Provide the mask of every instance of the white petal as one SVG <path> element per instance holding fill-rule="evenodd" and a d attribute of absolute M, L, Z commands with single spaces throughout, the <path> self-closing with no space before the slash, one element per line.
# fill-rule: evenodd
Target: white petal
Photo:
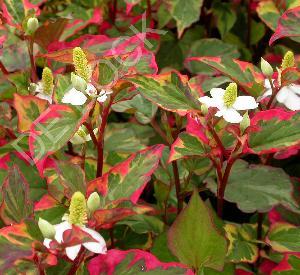
<path fill-rule="evenodd" d="M 201 97 L 200 96 L 199 101 L 204 104 L 208 107 L 216 107 L 218 106 L 218 102 L 214 99 L 207 96 L 203 96 L 205 97 Z"/>
<path fill-rule="evenodd" d="M 258 97 L 257 100 L 259 102 L 266 98 L 267 97 L 271 96 L 272 94 L 272 89 L 267 89 L 265 93 L 261 96 Z"/>
<path fill-rule="evenodd" d="M 97 92 L 96 88 L 90 83 L 89 84 L 88 82 L 87 87 L 85 91 L 89 96 L 95 96 Z"/>
<path fill-rule="evenodd" d="M 221 88 L 212 88 L 210 92 L 210 93 L 213 98 L 223 98 L 224 94 L 225 94 L 225 90 Z"/>
<path fill-rule="evenodd" d="M 91 136 L 89 135 L 87 135 L 85 139 L 86 141 L 90 141 L 91 140 Z M 95 136 L 96 136 L 98 132 L 98 128 L 97 128 L 93 130 Z"/>
<path fill-rule="evenodd" d="M 48 238 L 45 238 L 43 242 L 44 246 L 45 246 L 49 249 L 50 248 L 50 244 L 52 240 Z"/>
<path fill-rule="evenodd" d="M 93 239 L 94 239 L 98 242 L 89 242 L 83 243 L 84 248 L 85 247 L 92 252 L 100 254 L 106 254 L 107 250 L 105 241 L 103 237 L 97 232 L 89 228 L 83 227 L 82 230 L 91 235 Z"/>
<path fill-rule="evenodd" d="M 82 105 L 86 102 L 87 98 L 83 93 L 79 91 L 74 88 L 72 88 L 64 95 L 62 99 L 62 103 L 65 103 L 75 105 Z"/>
<path fill-rule="evenodd" d="M 62 243 L 63 239 L 63 235 L 64 231 L 65 231 L 72 228 L 72 226 L 68 223 L 70 222 L 65 221 L 59 224 L 55 225 L 54 226 L 56 231 L 55 238 L 58 243 Z"/>
<path fill-rule="evenodd" d="M 80 250 L 81 246 L 81 244 L 73 246 L 69 247 L 68 247 L 64 250 L 66 250 L 66 254 L 70 260 L 71 258 L 72 262 L 77 256 Z"/>
<path fill-rule="evenodd" d="M 296 94 L 300 95 L 300 85 L 295 84 L 291 84 L 288 86 L 290 90 L 291 91 Z"/>
<path fill-rule="evenodd" d="M 223 114 L 223 118 L 228 122 L 233 123 L 239 123 L 241 122 L 243 118 L 235 109 L 231 108 L 224 110 L 222 110 Z"/>
<path fill-rule="evenodd" d="M 290 93 L 294 93 L 290 91 L 289 86 L 284 86 L 286 87 L 281 88 L 278 93 L 277 92 L 276 98 L 278 102 L 283 103 L 286 99 Z"/>
<path fill-rule="evenodd" d="M 250 96 L 238 96 L 232 107 L 237 110 L 243 110 L 254 109 L 258 107 L 258 103 L 256 102 L 254 97 Z"/>
<path fill-rule="evenodd" d="M 105 102 L 108 97 L 107 94 L 104 94 L 100 96 L 97 98 L 97 101 L 101 103 Z"/>
<path fill-rule="evenodd" d="M 223 115 L 223 111 L 221 110 L 217 111 L 217 113 L 215 115 L 215 116 L 220 117 L 224 116 Z"/>
<path fill-rule="evenodd" d="M 292 92 L 290 92 L 286 98 L 283 103 L 287 108 L 293 111 L 297 111 L 300 110 L 300 96 L 299 96 L 296 94 Z"/>
<path fill-rule="evenodd" d="M 36 97 L 37 97 L 41 99 L 47 100 L 51 105 L 52 103 L 52 96 L 47 95 L 42 93 L 38 93 L 37 95 L 36 93 Z"/>
<path fill-rule="evenodd" d="M 264 87 L 267 89 L 271 89 L 271 85 L 269 79 L 265 79 L 264 82 Z M 272 78 L 272 83 L 274 83 L 274 81 Z"/>

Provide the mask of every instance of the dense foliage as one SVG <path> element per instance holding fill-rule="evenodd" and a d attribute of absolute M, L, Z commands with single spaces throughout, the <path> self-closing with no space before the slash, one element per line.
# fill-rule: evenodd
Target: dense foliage
<path fill-rule="evenodd" d="M 300 184 L 299 161 L 300 139 L 300 54 L 300 0 L 111 0 L 1 0 L 0 53 L 0 274 L 104 274 L 186 274 L 289 275 L 300 274 Z"/>

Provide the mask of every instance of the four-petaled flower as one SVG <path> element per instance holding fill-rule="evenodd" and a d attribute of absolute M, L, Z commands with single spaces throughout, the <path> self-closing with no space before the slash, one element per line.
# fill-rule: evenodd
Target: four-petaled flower
<path fill-rule="evenodd" d="M 74 144 L 82 144 L 86 142 L 91 140 L 91 135 L 89 134 L 87 134 L 87 130 L 85 126 L 81 125 L 79 128 L 72 138 L 71 138 L 70 142 L 72 142 Z M 93 130 L 94 134 L 96 135 L 98 131 L 98 128 L 97 128 Z"/>
<path fill-rule="evenodd" d="M 87 96 L 82 92 L 78 90 L 77 91 L 74 87 L 65 93 L 65 94 L 62 99 L 62 103 L 65 103 L 73 105 L 84 105 L 87 100 Z M 97 95 L 97 91 L 95 87 L 90 83 L 88 83 L 85 92 L 88 96 L 93 97 L 97 97 L 97 101 L 101 103 L 105 102 L 108 97 L 108 95 L 112 93 L 112 91 L 110 90 L 106 90 L 102 89 L 99 95 Z"/>
<path fill-rule="evenodd" d="M 293 111 L 295 111 L 300 110 L 300 85 L 294 84 L 290 84 L 290 85 L 282 87 L 278 92 L 276 95 L 276 100 L 280 103 L 284 104 L 287 108 Z M 266 91 L 259 99 L 259 101 L 263 100 L 265 98 L 272 95 L 272 89 L 270 81 L 267 79 L 265 79 L 264 84 Z M 273 79 L 272 82 L 274 81 Z"/>
<path fill-rule="evenodd" d="M 243 118 L 238 111 L 253 109 L 257 108 L 258 104 L 252 96 L 237 96 L 237 86 L 235 83 L 231 83 L 225 90 L 221 88 L 214 88 L 210 91 L 211 97 L 205 96 L 199 98 L 199 101 L 204 104 L 208 107 L 214 107 L 218 109 L 217 113 L 215 115 L 219 117 L 223 117 L 227 122 L 234 123 L 240 123 L 243 119 Z"/>

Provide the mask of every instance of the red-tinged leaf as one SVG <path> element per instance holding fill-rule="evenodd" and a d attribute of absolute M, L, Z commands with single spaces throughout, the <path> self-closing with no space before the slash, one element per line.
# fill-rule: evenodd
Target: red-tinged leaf
<path fill-rule="evenodd" d="M 295 7 L 297 8 L 290 9 L 283 13 L 278 22 L 278 24 L 274 34 L 272 36 L 269 42 L 269 45 L 271 45 L 277 40 L 284 37 L 299 37 L 300 35 L 299 27 L 300 21 L 300 7 Z"/>
<path fill-rule="evenodd" d="M 126 200 L 130 199 L 133 203 L 137 202 L 146 185 L 151 178 L 151 176 L 157 167 L 164 147 L 163 145 L 155 145 L 132 155 L 126 160 L 112 168 L 109 172 L 98 178 L 90 182 L 87 189 L 88 195 L 97 190 L 104 198 L 105 205 L 118 201 Z"/>
<path fill-rule="evenodd" d="M 179 263 L 164 263 L 159 261 L 155 256 L 148 252 L 136 249 L 126 250 L 128 251 L 123 251 L 115 249 L 110 249 L 106 255 L 100 255 L 94 258 L 89 262 L 88 266 L 88 270 L 91 275 L 95 275 L 104 274 L 108 275 L 121 274 L 125 274 L 131 275 L 143 273 L 159 274 L 178 275 L 193 275 L 194 273 L 183 265 Z"/>
<path fill-rule="evenodd" d="M 97 227 L 106 228 L 110 228 L 116 223 L 124 219 L 129 216 L 140 214 L 143 214 L 154 210 L 152 207 L 144 205 L 137 205 L 130 207 L 126 207 L 118 206 L 117 208 L 107 209 L 102 209 L 95 211 L 94 215 L 93 216 L 96 221 L 96 225 Z"/>
<path fill-rule="evenodd" d="M 59 201 L 63 199 L 65 196 L 70 199 L 75 192 L 79 191 L 85 195 L 86 191 L 85 176 L 80 166 L 64 161 L 56 161 L 52 160 L 50 165 L 45 166 L 44 174 L 47 179 L 48 187 L 48 193 L 53 197 Z"/>
<path fill-rule="evenodd" d="M 34 250 L 33 252 L 32 246 L 34 239 L 30 232 L 30 227 L 24 223 L 17 224 L 10 226 L 4 227 L 0 229 L 0 257 L 1 261 L 0 268 L 0 274 L 5 274 L 10 270 L 14 273 L 18 268 L 19 264 L 21 265 L 23 262 L 23 260 L 29 261 L 32 260 Z M 10 274 L 16 274 L 12 273 Z"/>
<path fill-rule="evenodd" d="M 63 41 L 66 40 L 78 32 L 86 27 L 91 24 L 95 24 L 100 25 L 103 21 L 103 17 L 102 10 L 99 8 L 95 8 L 94 10 L 90 9 L 84 9 L 85 13 L 84 15 L 80 14 L 80 18 L 77 17 L 77 18 L 73 16 L 72 20 L 69 21 L 59 39 Z M 86 17 L 89 19 L 82 19 L 82 17 Z"/>
<path fill-rule="evenodd" d="M 286 69 L 281 72 L 281 85 L 282 87 L 287 86 L 291 84 L 296 83 L 300 78 L 300 73 L 299 69 L 295 67 L 291 67 Z"/>
<path fill-rule="evenodd" d="M 236 275 L 254 275 L 254 273 L 249 271 L 247 271 L 243 269 L 236 269 L 235 274 Z"/>
<path fill-rule="evenodd" d="M 64 247 L 68 247 L 73 246 L 87 242 L 97 242 L 91 235 L 84 231 L 79 227 L 74 225 L 72 225 L 72 229 L 65 230 L 63 234 L 63 242 L 62 246 Z"/>
<path fill-rule="evenodd" d="M 300 271 L 300 253 L 294 253 L 292 254 L 285 254 L 283 259 L 281 261 L 272 271 L 272 275 L 298 275 Z"/>
<path fill-rule="evenodd" d="M 2 9 L 4 18 L 6 19 L 6 23 L 13 26 L 17 27 L 21 27 L 20 26 L 25 17 L 25 12 L 24 5 L 22 0 L 3 0 L 5 1 L 1 1 Z"/>
<path fill-rule="evenodd" d="M 14 106 L 17 112 L 18 118 L 18 128 L 20 132 L 26 132 L 30 130 L 31 125 L 35 119 L 36 120 L 39 117 L 41 113 L 47 109 L 48 103 L 47 101 L 30 95 L 26 96 L 18 95 L 20 94 L 15 93 L 14 96 Z"/>
<path fill-rule="evenodd" d="M 44 23 L 41 27 L 39 27 L 35 33 L 34 37 L 34 41 L 38 44 L 46 50 L 49 44 L 55 42 L 53 41 L 58 41 L 66 26 L 68 22 L 68 20 L 64 18 L 60 18 L 54 22 L 48 21 Z"/>
<path fill-rule="evenodd" d="M 226 57 L 192 57 L 187 59 L 186 58 L 186 62 L 194 61 L 198 61 L 208 65 L 218 71 L 224 75 L 229 77 L 235 82 L 242 88 L 243 88 L 245 92 L 255 97 L 260 96 L 264 89 L 263 86 L 264 77 L 257 67 L 250 63 Z"/>
<path fill-rule="evenodd" d="M 249 148 L 245 150 L 248 152 L 259 154 L 273 153 L 292 147 L 299 145 L 300 137 L 300 114 L 296 112 L 290 112 L 280 109 L 275 109 L 271 110 L 263 111 L 255 114 L 251 121 L 251 126 L 248 142 Z"/>
<path fill-rule="evenodd" d="M 9 170 L 7 178 L 6 178 L 2 187 L 3 201 L 0 210 L 0 215 L 5 224 L 13 224 L 22 222 L 26 218 L 30 216 L 33 212 L 33 206 L 32 202 L 29 197 L 29 187 L 24 177 L 21 173 L 18 167 L 14 166 Z"/>
<path fill-rule="evenodd" d="M 180 133 L 178 137 L 172 145 L 169 158 L 169 162 L 182 158 L 194 156 L 205 156 L 207 152 L 207 149 L 205 145 L 209 143 L 209 141 L 205 134 L 206 130 L 197 117 L 192 117 L 191 115 L 187 115 L 187 121 L 186 132 Z"/>
<path fill-rule="evenodd" d="M 67 105 L 52 105 L 39 116 L 34 122 L 31 127 L 29 139 L 29 143 L 30 151 L 34 161 L 35 162 L 40 173 L 42 176 L 45 161 L 47 157 L 63 147 L 72 137 L 76 132 L 80 126 L 86 119 L 95 102 L 92 102 L 85 107 L 78 107 Z"/>

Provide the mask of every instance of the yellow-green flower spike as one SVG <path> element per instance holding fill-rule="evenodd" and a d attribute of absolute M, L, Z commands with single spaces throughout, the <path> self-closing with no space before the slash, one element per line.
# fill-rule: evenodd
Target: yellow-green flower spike
<path fill-rule="evenodd" d="M 79 47 L 75 47 L 73 50 L 73 62 L 75 69 L 76 74 L 82 78 L 87 82 L 91 81 L 90 80 L 91 74 L 91 68 L 89 64 L 86 56 L 83 50 Z"/>
<path fill-rule="evenodd" d="M 223 97 L 224 103 L 225 106 L 229 108 L 230 107 L 234 104 L 237 98 L 237 84 L 235 83 L 230 83 L 227 88 L 226 87 L 225 93 Z"/>
<path fill-rule="evenodd" d="M 292 51 L 288 51 L 284 56 L 284 57 L 282 61 L 281 68 L 282 70 L 292 67 L 296 66 L 295 65 L 294 53 Z"/>
<path fill-rule="evenodd" d="M 43 70 L 42 74 L 42 78 L 43 92 L 48 95 L 51 95 L 53 90 L 54 85 L 53 84 L 53 75 L 51 70 L 47 67 L 46 66 Z"/>
<path fill-rule="evenodd" d="M 69 214 L 68 219 L 70 224 L 81 226 L 85 225 L 87 222 L 87 206 L 85 196 L 80 192 L 75 192 L 72 197 L 69 209 Z"/>

